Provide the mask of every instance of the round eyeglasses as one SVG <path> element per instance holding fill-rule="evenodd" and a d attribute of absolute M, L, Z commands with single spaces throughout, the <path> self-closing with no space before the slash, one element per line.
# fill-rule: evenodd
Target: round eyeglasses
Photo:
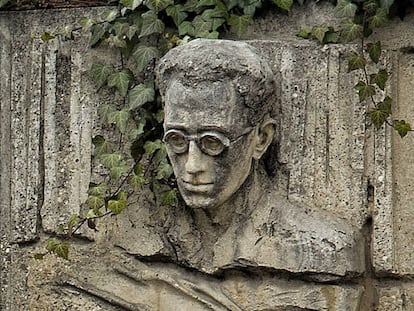
<path fill-rule="evenodd" d="M 213 156 L 217 156 L 223 152 L 227 148 L 232 144 L 236 143 L 239 140 L 244 136 L 250 133 L 255 127 L 248 127 L 242 134 L 231 140 L 223 134 L 211 131 L 203 131 L 203 132 L 191 135 L 187 134 L 180 130 L 174 129 L 167 130 L 164 136 L 163 140 L 172 151 L 178 154 L 184 153 L 188 151 L 190 141 L 195 141 L 202 152 L 208 155 Z"/>

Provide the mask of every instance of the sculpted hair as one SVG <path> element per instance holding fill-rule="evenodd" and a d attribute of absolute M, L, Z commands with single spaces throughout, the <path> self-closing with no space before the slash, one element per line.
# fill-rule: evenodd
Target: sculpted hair
<path fill-rule="evenodd" d="M 217 81 L 230 82 L 234 87 L 238 98 L 249 110 L 249 120 L 252 125 L 257 124 L 267 112 L 272 115 L 272 108 L 274 105 L 274 97 L 275 85 L 273 72 L 265 59 L 250 45 L 244 42 L 239 41 L 198 39 L 177 47 L 169 51 L 159 62 L 156 69 L 157 84 L 163 98 L 172 81 L 178 81 L 182 84 L 188 87 L 196 87 L 198 83 L 205 83 L 209 81 Z"/>

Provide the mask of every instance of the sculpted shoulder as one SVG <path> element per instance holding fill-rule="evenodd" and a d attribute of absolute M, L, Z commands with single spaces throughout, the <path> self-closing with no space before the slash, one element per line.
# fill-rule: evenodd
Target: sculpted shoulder
<path fill-rule="evenodd" d="M 324 211 L 312 210 L 302 205 L 289 202 L 281 192 L 270 193 L 253 212 L 244 226 L 240 228 L 234 250 L 234 262 L 244 266 L 263 267 L 295 273 L 304 273 L 310 276 L 318 274 L 317 278 L 327 280 L 341 276 L 347 276 L 351 277 L 360 274 L 364 271 L 364 254 L 363 239 L 358 229 L 350 225 L 343 219 Z"/>

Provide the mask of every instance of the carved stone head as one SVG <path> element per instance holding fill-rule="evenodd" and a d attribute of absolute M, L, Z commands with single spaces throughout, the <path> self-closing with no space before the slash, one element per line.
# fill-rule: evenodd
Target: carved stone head
<path fill-rule="evenodd" d="M 273 74 L 268 64 L 249 44 L 243 42 L 222 40 L 207 40 L 199 39 L 170 50 L 161 60 L 157 68 L 157 82 L 165 104 L 164 139 L 171 162 L 176 176 L 179 189 L 187 205 L 194 208 L 215 208 L 226 202 L 239 190 L 253 170 L 253 162 L 261 158 L 271 142 L 274 134 L 274 122 L 270 116 L 274 91 Z"/>

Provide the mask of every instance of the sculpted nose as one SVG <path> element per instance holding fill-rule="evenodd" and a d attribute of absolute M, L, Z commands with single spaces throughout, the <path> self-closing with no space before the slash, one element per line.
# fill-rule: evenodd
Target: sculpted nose
<path fill-rule="evenodd" d="M 194 141 L 190 141 L 189 145 L 188 152 L 187 160 L 185 166 L 187 173 L 191 174 L 195 174 L 204 171 L 206 162 L 202 160 L 204 156 L 205 156 Z"/>

